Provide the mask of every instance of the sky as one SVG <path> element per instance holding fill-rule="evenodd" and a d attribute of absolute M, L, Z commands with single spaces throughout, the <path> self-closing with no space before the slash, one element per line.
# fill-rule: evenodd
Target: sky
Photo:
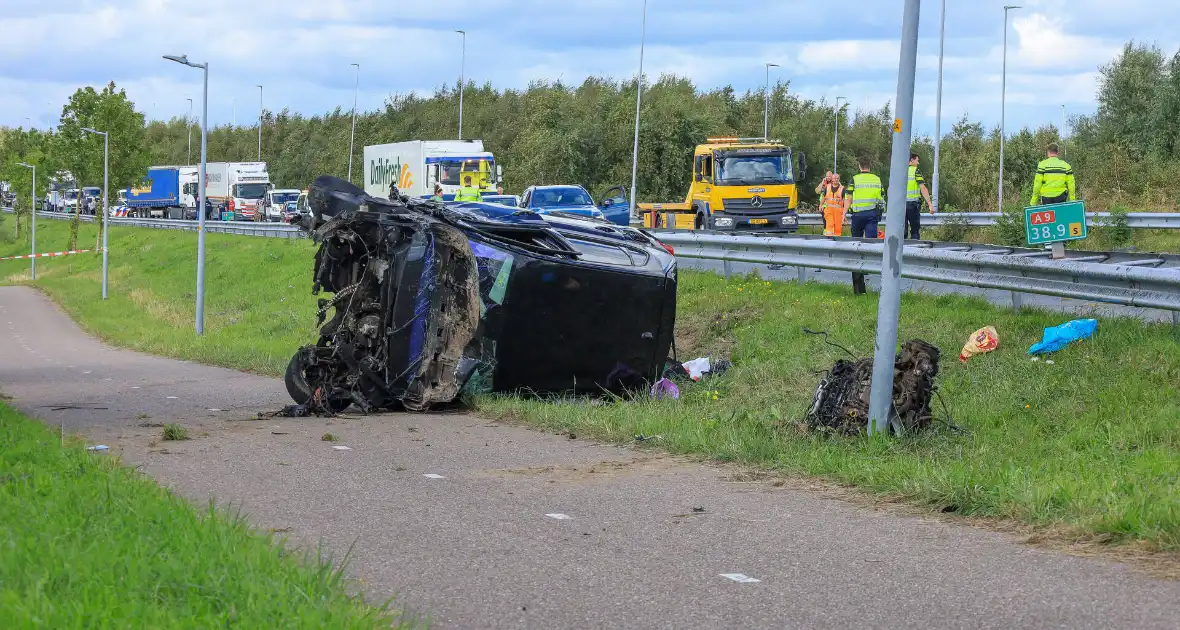
<path fill-rule="evenodd" d="M 186 116 L 191 97 L 200 115 L 201 72 L 160 58 L 165 54 L 187 54 L 190 60 L 209 63 L 209 122 L 247 124 L 258 118 L 260 83 L 264 107 L 313 114 L 351 108 L 359 69 L 358 107 L 361 111 L 380 109 L 391 93 L 432 93 L 436 87 L 457 81 L 462 67 L 468 80 L 501 88 L 524 88 L 532 81 L 545 80 L 576 84 L 588 76 L 629 77 L 638 72 L 643 0 L 483 0 L 473 3 L 393 0 L 0 0 L 0 126 L 53 126 L 68 96 L 84 84 L 100 87 L 113 79 L 151 120 Z M 810 99 L 846 97 L 853 108 L 876 109 L 895 99 L 903 0 L 844 0 L 838 4 L 813 0 L 648 0 L 643 71 L 651 78 L 669 72 L 691 78 L 700 90 L 732 84 L 739 91 L 762 89 L 770 61 L 772 81 L 789 81 L 792 90 Z M 1063 104 L 1068 115 L 1094 112 L 1099 67 L 1114 57 L 1128 39 L 1155 44 L 1171 55 L 1180 45 L 1180 3 L 1172 0 L 1022 0 L 1023 7 L 1009 12 L 1006 128 L 1061 122 Z M 947 0 L 942 129 L 965 114 L 988 125 L 999 124 L 1005 0 Z M 935 126 L 940 2 L 922 1 L 915 106 L 915 131 L 932 135 Z M 455 29 L 467 31 L 465 64 L 461 37 Z"/>

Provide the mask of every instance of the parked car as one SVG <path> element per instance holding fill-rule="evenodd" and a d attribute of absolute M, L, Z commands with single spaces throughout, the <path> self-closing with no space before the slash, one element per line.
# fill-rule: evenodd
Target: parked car
<path fill-rule="evenodd" d="M 516 195 L 498 194 L 481 194 L 481 201 L 487 203 L 494 203 L 512 207 L 519 207 L 520 203 L 520 197 Z"/>
<path fill-rule="evenodd" d="M 529 187 L 522 195 L 519 207 L 541 214 L 555 212 L 584 217 L 603 219 L 619 225 L 629 225 L 628 201 L 623 186 L 615 187 L 609 190 L 605 199 L 597 205 L 588 191 L 580 185 L 546 185 Z"/>
<path fill-rule="evenodd" d="M 309 191 L 310 211 L 299 224 L 320 245 L 311 274 L 315 291 L 336 294 L 321 302 L 318 339 L 294 354 L 284 379 L 291 398 L 311 412 L 336 412 L 354 404 L 362 409 L 424 409 L 453 401 L 464 391 L 601 394 L 646 391 L 661 374 L 670 349 L 675 321 L 677 264 L 670 250 L 644 231 L 558 214 L 547 217 L 528 211 L 493 219 L 461 204 L 447 204 L 403 196 L 392 201 L 370 196 L 343 179 L 327 176 L 317 179 Z M 472 206 L 500 207 L 483 202 Z"/>

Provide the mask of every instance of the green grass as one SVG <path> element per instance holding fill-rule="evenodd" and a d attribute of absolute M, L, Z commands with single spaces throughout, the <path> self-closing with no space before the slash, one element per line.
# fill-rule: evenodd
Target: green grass
<path fill-rule="evenodd" d="M 193 232 L 112 227 L 109 234 L 110 246 L 108 301 L 101 301 L 101 256 L 92 253 L 37 260 L 37 284 L 89 332 L 108 342 L 136 350 L 271 375 L 281 375 L 296 348 L 314 339 L 316 298 L 310 294 L 310 261 L 314 253 L 313 244 L 306 240 L 264 239 L 210 233 L 206 241 L 206 274 L 205 335 L 194 336 L 196 248 Z M 62 251 L 68 243 L 68 221 L 42 220 L 38 222 L 38 251 Z M 29 281 L 29 261 L 0 261 L 0 282 L 21 283 Z M 28 244 L 0 241 L 0 257 L 28 252 Z M 97 228 L 83 223 L 78 247 L 93 247 Z M 5 225 L 6 231 L 13 229 L 10 214 Z"/>
<path fill-rule="evenodd" d="M 184 426 L 177 424 L 165 424 L 163 432 L 163 440 L 168 441 L 181 441 L 190 439 L 188 431 Z"/>
<path fill-rule="evenodd" d="M 5 628 L 133 627 L 138 628 L 389 628 L 397 619 L 350 594 L 341 572 L 320 559 L 293 555 L 274 537 L 251 532 L 244 518 L 211 508 L 200 512 L 130 468 L 119 465 L 107 455 L 88 452 L 79 443 L 60 446 L 58 433 L 0 403 L 0 568 L 0 624 Z"/>
<path fill-rule="evenodd" d="M 608 405 L 561 404 L 511 397 L 489 397 L 478 402 L 482 413 L 601 439 L 633 443 L 635 434 L 661 435 L 660 448 L 830 480 L 935 510 L 1025 523 L 1094 541 L 1176 552 L 1180 545 L 1180 367 L 1180 343 L 1169 326 L 1105 317 L 1095 337 L 1053 355 L 1054 365 L 1030 361 L 1025 353 L 1044 328 L 1068 320 L 1068 315 L 1035 311 L 1015 313 L 980 300 L 951 296 L 904 295 L 900 337 L 925 339 L 942 348 L 941 392 L 963 434 L 942 430 L 924 436 L 884 440 L 826 437 L 808 433 L 800 426 L 819 375 L 843 354 L 801 328 L 825 329 L 860 356 L 871 355 L 875 324 L 876 296 L 852 297 L 847 287 L 784 284 L 683 272 L 679 291 L 678 336 L 681 359 L 707 354 L 730 356 L 736 365 L 724 378 L 688 387 L 680 402 L 623 401 Z M 204 339 L 192 334 L 193 235 L 151 230 L 112 230 L 112 299 L 104 305 L 99 299 L 93 258 L 46 262 L 39 284 L 94 332 L 119 345 L 278 375 L 296 347 L 313 339 L 314 300 L 306 295 L 312 250 L 309 243 L 210 235 L 209 328 Z M 969 334 L 984 325 L 996 325 L 1002 343 L 998 350 L 960 365 L 956 355 Z M 135 291 L 150 294 L 149 308 L 123 297 Z M 48 227 L 48 243 L 65 227 Z"/>

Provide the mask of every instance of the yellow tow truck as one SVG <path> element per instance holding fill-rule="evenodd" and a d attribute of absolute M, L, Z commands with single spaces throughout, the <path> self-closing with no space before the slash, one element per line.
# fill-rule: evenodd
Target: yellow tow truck
<path fill-rule="evenodd" d="M 714 137 L 695 147 L 692 182 L 684 203 L 649 203 L 637 204 L 645 228 L 704 229 L 724 231 L 793 232 L 798 229 L 797 211 L 799 196 L 796 181 L 806 178 L 806 155 L 799 151 L 797 169 L 791 148 L 778 141 L 759 138 Z"/>

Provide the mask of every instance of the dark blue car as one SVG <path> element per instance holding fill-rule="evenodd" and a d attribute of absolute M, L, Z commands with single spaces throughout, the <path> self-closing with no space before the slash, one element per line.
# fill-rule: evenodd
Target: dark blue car
<path fill-rule="evenodd" d="M 618 225 L 629 225 L 629 208 L 625 189 L 621 186 L 610 189 L 603 201 L 597 204 L 583 186 L 573 185 L 545 185 L 529 187 L 521 197 L 520 208 L 542 214 L 559 212 L 564 214 L 605 220 Z"/>

